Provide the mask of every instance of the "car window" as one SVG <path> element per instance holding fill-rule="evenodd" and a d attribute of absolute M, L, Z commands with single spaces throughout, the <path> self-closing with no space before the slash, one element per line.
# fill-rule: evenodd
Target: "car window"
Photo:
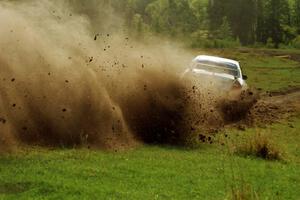
<path fill-rule="evenodd" d="M 195 64 L 194 62 L 192 67 L 195 69 L 200 69 L 215 73 L 223 73 L 232 75 L 236 77 L 239 77 L 240 75 L 238 69 L 238 68 L 235 64 L 223 62 L 222 63 L 220 62 L 207 61 L 203 60 L 204 61 L 196 61 Z"/>

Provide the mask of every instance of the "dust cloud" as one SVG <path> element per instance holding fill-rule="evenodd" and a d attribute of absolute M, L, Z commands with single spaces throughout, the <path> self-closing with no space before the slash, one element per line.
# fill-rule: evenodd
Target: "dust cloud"
<path fill-rule="evenodd" d="M 199 90 L 203 86 L 190 81 L 180 81 L 180 75 L 193 57 L 183 48 L 171 42 L 155 38 L 150 39 L 142 43 L 134 41 L 122 27 L 122 19 L 115 14 L 109 5 L 99 4 L 94 1 L 89 1 L 90 5 L 82 1 L 41 1 L 29 0 L 27 1 L 0 1 L 0 151 L 6 151 L 23 144 L 62 147 L 77 147 L 84 146 L 105 149 L 126 149 L 143 143 L 184 144 L 197 133 L 206 130 L 213 131 L 218 127 L 222 127 L 224 123 L 220 114 L 214 106 L 216 100 L 207 98 L 206 92 Z"/>

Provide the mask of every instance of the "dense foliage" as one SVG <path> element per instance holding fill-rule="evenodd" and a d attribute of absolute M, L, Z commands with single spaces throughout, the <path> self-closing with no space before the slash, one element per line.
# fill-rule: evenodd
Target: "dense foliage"
<path fill-rule="evenodd" d="M 111 0 L 110 2 L 115 10 L 123 16 L 131 33 L 138 37 L 144 37 L 148 34 L 153 34 L 166 35 L 171 37 L 183 39 L 195 46 L 209 46 L 220 47 L 232 45 L 266 45 L 270 47 L 291 46 L 299 47 L 300 39 L 298 35 L 300 34 L 300 0 L 125 0 L 121 1 L 117 0 Z"/>

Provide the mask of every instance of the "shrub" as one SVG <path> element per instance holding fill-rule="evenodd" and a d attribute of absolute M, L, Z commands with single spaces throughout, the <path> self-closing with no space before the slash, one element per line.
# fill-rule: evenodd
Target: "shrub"
<path fill-rule="evenodd" d="M 239 47 L 242 45 L 238 42 L 240 41 L 230 40 L 212 39 L 200 39 L 196 40 L 193 40 L 191 43 L 191 47 L 194 48 L 232 48 Z"/>
<path fill-rule="evenodd" d="M 209 32 L 204 30 L 200 30 L 195 32 L 190 35 L 190 43 L 192 48 L 229 48 L 240 47 L 241 45 L 239 39 L 235 40 L 229 36 L 227 37 L 217 39 L 209 37 Z"/>
<path fill-rule="evenodd" d="M 236 149 L 236 153 L 248 156 L 254 156 L 262 158 L 268 160 L 282 160 L 283 158 L 283 154 L 280 148 L 276 145 L 275 144 L 270 137 L 271 136 L 264 135 L 266 134 L 257 133 L 247 141 L 241 145 L 239 145 Z"/>
<path fill-rule="evenodd" d="M 266 47 L 269 48 L 274 48 L 275 46 L 274 42 L 273 44 L 273 39 L 272 38 L 268 38 L 267 40 Z"/>
<path fill-rule="evenodd" d="M 222 39 L 224 40 L 217 39 L 219 40 L 214 40 L 214 48 L 232 48 L 241 46 L 240 42 L 237 40 L 228 40 Z"/>
<path fill-rule="evenodd" d="M 293 40 L 292 45 L 294 48 L 300 49 L 300 35 L 299 35 Z"/>
<path fill-rule="evenodd" d="M 240 184 L 242 185 L 237 185 L 236 187 L 232 187 L 231 190 L 231 199 L 234 200 L 248 200 L 259 199 L 258 195 L 249 184 L 243 183 Z"/>

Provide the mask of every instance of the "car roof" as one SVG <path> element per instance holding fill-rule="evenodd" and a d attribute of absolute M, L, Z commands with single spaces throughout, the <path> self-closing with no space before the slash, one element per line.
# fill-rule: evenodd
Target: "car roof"
<path fill-rule="evenodd" d="M 239 62 L 234 60 L 218 57 L 212 56 L 210 56 L 204 55 L 200 55 L 198 56 L 193 60 L 196 61 L 210 61 L 214 62 L 227 63 L 233 64 L 237 66 L 239 66 Z"/>

